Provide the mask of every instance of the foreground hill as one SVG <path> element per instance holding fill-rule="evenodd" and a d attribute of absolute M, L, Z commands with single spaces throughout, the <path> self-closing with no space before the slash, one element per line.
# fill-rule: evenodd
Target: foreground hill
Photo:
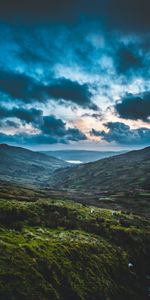
<path fill-rule="evenodd" d="M 59 150 L 57 151 L 44 151 L 43 153 L 47 154 L 48 155 L 53 156 L 60 159 L 67 161 L 69 161 L 85 163 L 91 162 L 108 157 L 109 157 L 123 153 L 123 151 L 118 152 L 112 151 L 98 151 L 80 150 Z"/>
<path fill-rule="evenodd" d="M 23 201 L 9 200 L 0 198 L 0 299 L 18 300 L 22 299 L 27 300 L 95 300 L 144 300 L 149 299 L 149 292 L 148 288 L 149 284 L 150 264 L 150 224 L 148 219 L 139 217 L 132 214 L 127 215 L 119 211 L 118 212 L 91 207 L 83 206 L 67 200 L 63 201 L 61 200 L 57 201 L 49 198 L 45 199 Z"/>
<path fill-rule="evenodd" d="M 48 156 L 44 154 L 38 152 L 34 152 L 23 148 L 10 146 L 5 144 L 0 144 L 0 180 L 6 180 L 12 182 L 21 183 L 25 185 L 40 185 L 45 186 L 44 185 L 51 181 L 51 177 L 54 171 L 57 169 L 68 166 L 69 164 L 57 158 Z"/>
<path fill-rule="evenodd" d="M 142 190 L 146 191 L 150 191 L 150 147 L 140 150 L 132 151 L 127 153 L 112 157 L 101 160 L 91 163 L 76 166 L 68 170 L 68 169 L 55 172 L 55 185 L 67 189 L 72 189 L 80 191 L 99 192 L 111 192 L 113 195 L 113 192 L 131 192 Z"/>

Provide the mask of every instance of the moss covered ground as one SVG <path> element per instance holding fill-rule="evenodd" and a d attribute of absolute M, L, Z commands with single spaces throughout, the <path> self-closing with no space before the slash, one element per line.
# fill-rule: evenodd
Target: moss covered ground
<path fill-rule="evenodd" d="M 1 199 L 0 202 L 0 299 L 5 300 L 53 300 L 57 299 L 62 300 L 139 300 L 149 299 L 147 290 L 150 271 L 150 223 L 148 219 L 131 214 L 126 214 L 120 211 L 115 211 L 97 208 L 79 204 L 66 200 L 60 200 L 46 199 L 42 198 L 35 201 L 20 201 Z"/>

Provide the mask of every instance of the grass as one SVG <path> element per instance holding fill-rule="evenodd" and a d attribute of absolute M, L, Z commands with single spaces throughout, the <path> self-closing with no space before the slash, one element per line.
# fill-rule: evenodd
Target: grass
<path fill-rule="evenodd" d="M 0 255 L 0 299 L 5 300 L 35 299 L 36 300 L 53 300 L 57 299 L 62 300 L 95 300 L 99 299 L 108 300 L 120 300 L 133 299 L 140 300 L 147 299 L 147 289 L 146 274 L 150 273 L 149 267 L 150 263 L 149 253 L 150 249 L 150 223 L 148 219 L 123 212 L 97 208 L 79 204 L 66 200 L 45 199 L 43 198 L 36 201 L 20 201 L 0 199 Z M 132 263 L 134 267 L 130 268 L 129 263 Z"/>

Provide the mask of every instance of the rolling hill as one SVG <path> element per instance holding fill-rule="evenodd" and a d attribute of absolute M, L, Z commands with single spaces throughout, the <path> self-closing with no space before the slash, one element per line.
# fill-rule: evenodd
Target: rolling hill
<path fill-rule="evenodd" d="M 98 207 L 121 210 L 149 216 L 150 214 L 150 147 L 140 150 L 130 152 L 116 156 L 107 158 L 94 162 L 74 166 L 64 161 L 38 152 L 34 152 L 26 149 L 15 147 L 11 147 L 7 145 L 0 145 L 0 187 L 1 195 L 5 196 L 7 190 L 9 190 L 9 198 L 17 197 L 24 198 L 25 189 L 29 188 L 26 198 L 32 195 L 33 199 L 41 197 L 47 197 L 51 196 L 56 199 L 64 199 L 68 198 L 83 204 L 94 205 Z"/>
<path fill-rule="evenodd" d="M 66 199 L 57 201 L 51 198 L 39 199 L 36 201 L 9 200 L 3 197 L 0 201 L 0 299 L 18 300 L 22 299 L 27 300 L 96 300 L 100 299 L 107 300 L 149 300 L 150 248 L 150 223 L 148 219 L 131 214 L 126 214 L 120 211 L 114 211 L 97 208 L 74 203 Z"/>
<path fill-rule="evenodd" d="M 112 194 L 115 192 L 124 192 L 140 190 L 146 190 L 150 191 L 150 147 L 140 150 L 132 151 L 127 153 L 112 157 L 103 159 L 98 161 L 86 164 L 79 165 L 71 168 L 72 169 L 61 170 L 55 172 L 55 185 L 61 188 L 78 190 L 79 191 L 102 192 L 111 192 Z"/>
<path fill-rule="evenodd" d="M 5 181 L 20 183 L 24 185 L 37 186 L 44 186 L 51 181 L 51 177 L 53 173 L 56 169 L 67 167 L 69 164 L 62 160 L 52 157 L 46 155 L 38 152 L 34 152 L 20 147 L 16 147 L 10 146 L 6 144 L 0 144 L 0 180 L 7 180 Z"/>
<path fill-rule="evenodd" d="M 139 190 L 143 193 L 150 193 L 149 184 L 150 174 L 150 147 L 144 149 L 86 164 L 67 168 L 68 164 L 58 159 L 24 149 L 1 144 L 0 149 L 0 162 L 1 166 L 0 177 L 0 299 L 18 300 L 23 299 L 42 300 L 95 300 L 99 299 L 110 300 L 149 300 L 150 272 L 150 221 L 145 212 L 149 207 L 145 207 L 144 216 L 135 214 L 136 210 L 126 212 L 121 209 L 114 210 L 113 204 L 117 201 L 112 201 L 113 193 L 118 192 Z M 104 207 L 100 201 L 101 208 L 72 202 L 66 195 L 62 198 L 62 192 L 68 190 L 82 192 L 87 198 L 87 193 L 90 192 L 91 204 L 95 194 L 99 195 L 108 191 L 111 195 L 110 205 L 104 201 Z M 62 189 L 58 198 L 52 192 L 52 178 L 55 185 L 55 191 Z M 131 202 L 128 197 L 125 202 L 126 208 L 131 206 Z M 107 205 L 112 209 L 103 209 Z M 144 206 L 139 201 L 140 209 Z M 29 188 L 23 185 L 35 186 Z M 49 190 L 43 187 L 51 187 Z M 41 186 L 43 190 L 38 190 Z"/>

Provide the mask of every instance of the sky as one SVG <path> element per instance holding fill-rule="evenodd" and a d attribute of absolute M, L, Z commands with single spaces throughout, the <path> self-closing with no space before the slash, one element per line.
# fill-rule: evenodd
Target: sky
<path fill-rule="evenodd" d="M 31 0 L 21 1 L 1 0 L 0 5 L 0 143 L 6 143 L 36 149 L 78 149 L 111 150 L 131 149 L 145 147 L 150 144 L 150 0 L 60 0 Z"/>

